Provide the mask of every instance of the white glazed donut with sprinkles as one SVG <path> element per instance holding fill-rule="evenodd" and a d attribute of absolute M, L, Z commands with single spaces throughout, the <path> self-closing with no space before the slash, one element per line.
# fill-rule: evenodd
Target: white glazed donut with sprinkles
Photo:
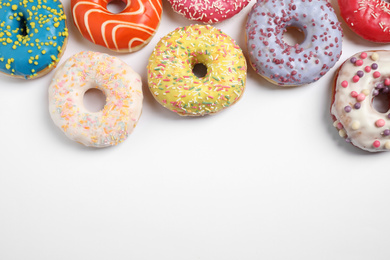
<path fill-rule="evenodd" d="M 142 90 L 142 85 L 140 76 L 135 72 L 125 63 L 116 57 L 105 54 L 88 51 L 77 53 L 58 68 L 55 74 L 49 89 L 49 108 L 50 114 L 55 124 L 71 139 L 87 146 L 98 147 L 105 147 L 118 144 L 125 140 L 133 130 L 141 114 L 143 97 Z M 96 88 L 102 91 L 106 97 L 106 103 L 103 109 L 97 112 L 91 112 L 86 109 L 83 104 L 83 99 L 84 93 L 92 88 Z"/>
<path fill-rule="evenodd" d="M 373 103 L 373 99 L 379 95 L 388 95 L 390 92 L 390 51 L 368 51 L 355 54 L 341 65 L 336 77 L 333 92 L 333 98 L 331 108 L 331 112 L 334 122 L 334 126 L 338 129 L 340 136 L 357 147 L 370 152 L 386 151 L 390 151 L 390 116 L 389 111 L 383 113 L 374 108 Z"/>
<path fill-rule="evenodd" d="M 286 86 L 296 86 L 311 83 L 321 78 L 339 59 L 341 55 L 342 43 L 342 30 L 340 24 L 334 11 L 330 4 L 324 0 L 258 0 L 252 9 L 248 17 L 246 28 L 246 32 L 247 46 L 251 64 L 256 72 L 271 82 L 275 84 Z M 302 43 L 291 46 L 283 40 L 283 36 L 289 27 L 295 27 L 302 31 L 306 38 Z"/>

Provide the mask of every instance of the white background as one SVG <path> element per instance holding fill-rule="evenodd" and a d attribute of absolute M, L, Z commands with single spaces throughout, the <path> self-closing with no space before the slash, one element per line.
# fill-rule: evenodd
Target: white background
<path fill-rule="evenodd" d="M 363 40 L 346 27 L 344 21 L 343 55 L 335 67 L 319 81 L 310 85 L 285 89 L 270 84 L 259 76 L 249 66 L 246 90 L 242 99 L 235 105 L 216 115 L 199 118 L 183 118 L 165 109 L 154 100 L 147 87 L 146 68 L 148 58 L 159 39 L 178 27 L 192 23 L 174 12 L 168 2 L 164 0 L 164 11 L 160 27 L 149 45 L 134 54 L 118 54 L 94 45 L 83 38 L 73 24 L 70 14 L 70 1 L 64 0 L 70 33 L 69 43 L 61 62 L 81 50 L 94 50 L 118 56 L 134 68 L 143 77 L 144 104 L 142 116 L 133 134 L 123 143 L 115 147 L 100 149 L 87 148 L 70 140 L 53 124 L 48 111 L 48 87 L 54 72 L 39 79 L 28 81 L 0 77 L 0 260 L 104 260 L 108 259 L 123 260 L 216 260 L 249 260 L 322 259 L 343 260 L 390 259 L 390 153 L 366 153 L 345 142 L 334 128 L 329 112 L 332 81 L 337 67 L 347 58 L 359 51 L 374 49 L 389 49 L 389 45 L 380 45 Z M 240 14 L 216 26 L 235 39 L 245 52 L 244 33 L 245 20 L 254 0 Z M 339 15 L 337 0 L 332 4 Z"/>

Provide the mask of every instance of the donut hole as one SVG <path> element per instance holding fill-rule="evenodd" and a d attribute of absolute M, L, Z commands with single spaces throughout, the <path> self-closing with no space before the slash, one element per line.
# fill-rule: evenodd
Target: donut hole
<path fill-rule="evenodd" d="M 207 74 L 207 66 L 202 63 L 198 63 L 194 65 L 192 70 L 193 74 L 199 78 L 202 78 L 206 76 Z"/>
<path fill-rule="evenodd" d="M 108 2 L 107 7 L 106 7 L 108 11 L 114 14 L 117 14 L 121 12 L 125 9 L 126 5 L 124 1 L 120 0 L 112 0 Z"/>
<path fill-rule="evenodd" d="M 389 111 L 390 109 L 390 92 L 384 93 L 385 92 L 381 92 L 376 96 L 374 97 L 372 101 L 372 105 L 376 111 L 377 111 L 381 113 L 385 113 Z"/>
<path fill-rule="evenodd" d="M 291 27 L 287 27 L 283 35 L 283 41 L 289 45 L 291 46 L 295 46 L 296 44 L 300 45 L 305 39 L 305 35 L 303 31 L 299 28 L 294 26 L 289 26 Z"/>
<path fill-rule="evenodd" d="M 106 104 L 106 97 L 103 92 L 99 89 L 95 88 L 90 88 L 92 89 L 87 90 L 84 95 L 83 98 L 83 103 L 85 108 L 90 112 L 98 112 L 102 110 Z"/>
<path fill-rule="evenodd" d="M 19 16 L 20 20 L 19 27 L 19 34 L 24 37 L 28 35 L 28 31 L 27 22 L 25 18 Z"/>

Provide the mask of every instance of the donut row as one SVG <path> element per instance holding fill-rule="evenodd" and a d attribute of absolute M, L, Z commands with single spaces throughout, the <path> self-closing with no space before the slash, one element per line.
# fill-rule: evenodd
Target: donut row
<path fill-rule="evenodd" d="M 243 52 L 233 39 L 220 30 L 208 25 L 192 25 L 174 30 L 159 41 L 150 57 L 147 69 L 148 85 L 153 96 L 164 107 L 182 116 L 200 116 L 216 113 L 236 103 L 245 91 L 247 64 Z M 331 5 L 325 0 L 258 0 L 250 11 L 245 28 L 246 45 L 249 63 L 257 73 L 274 84 L 281 86 L 299 86 L 317 81 L 337 63 L 342 53 L 342 28 Z M 71 57 L 57 69 L 49 89 L 49 110 L 54 123 L 71 139 L 88 146 L 104 147 L 118 144 L 125 140 L 135 127 L 141 114 L 143 94 L 140 76 L 121 60 L 109 55 L 85 50 Z M 56 66 L 66 47 L 68 33 L 65 14 L 60 0 L 0 0 L 0 71 L 4 74 L 27 79 L 43 76 Z M 390 93 L 390 79 L 386 70 L 390 55 L 385 50 L 359 53 L 339 68 L 334 85 L 331 113 L 340 135 L 357 147 L 369 151 L 390 150 L 390 115 L 376 110 L 372 105 L 374 97 Z M 134 52 L 145 46 L 153 37 L 160 23 L 162 12 L 162 0 L 124 0 L 125 8 L 116 15 L 107 10 L 109 0 L 71 0 L 71 10 L 74 24 L 85 38 L 94 43 L 118 52 Z M 352 30 L 366 39 L 379 42 L 389 42 L 388 16 L 390 12 L 390 4 L 379 0 L 353 1 L 338 0 L 343 18 Z M 211 24 L 230 18 L 249 4 L 249 0 L 232 1 L 210 0 L 169 0 L 175 12 L 183 15 L 189 19 Z M 93 88 L 101 90 L 106 97 L 106 104 L 101 111 L 91 112 L 83 106 L 84 93 Z M 304 41 L 291 45 L 284 40 L 284 33 L 292 27 L 303 33 Z M 195 71 L 197 66 L 203 66 L 204 72 L 201 76 Z M 368 27 L 373 33 L 366 33 Z"/>
<path fill-rule="evenodd" d="M 311 83 L 323 76 L 341 57 L 342 33 L 340 24 L 330 4 L 324 0 L 258 0 L 249 13 L 246 28 L 247 47 L 250 63 L 255 71 L 274 84 L 285 86 L 293 86 Z M 50 71 L 58 62 L 65 48 L 68 36 L 65 13 L 60 0 L 23 0 L 0 0 L 2 22 L 0 28 L 0 52 L 4 54 L 0 61 L 0 71 L 9 75 L 29 79 L 42 76 Z M 123 0 L 125 7 L 120 13 L 113 14 L 106 8 L 111 1 L 105 0 L 71 0 L 71 11 L 74 23 L 84 37 L 94 43 L 118 52 L 134 52 L 146 45 L 153 37 L 160 23 L 162 12 L 162 0 Z M 387 23 L 390 4 L 377 0 L 355 1 L 350 5 L 350 1 L 339 0 L 343 16 L 348 23 L 357 33 L 370 31 L 369 39 L 383 42 L 390 39 Z M 207 0 L 169 0 L 174 10 L 190 19 L 207 23 L 219 22 L 229 18 L 236 14 L 249 4 L 249 0 Z M 284 34 L 289 28 L 296 28 L 304 34 L 305 38 L 301 44 L 290 45 L 283 40 Z M 367 17 L 367 9 L 371 11 Z"/>

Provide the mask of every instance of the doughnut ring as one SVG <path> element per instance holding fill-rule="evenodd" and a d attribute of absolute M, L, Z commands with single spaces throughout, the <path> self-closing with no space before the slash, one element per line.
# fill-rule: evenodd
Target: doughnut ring
<path fill-rule="evenodd" d="M 247 65 L 243 54 L 239 46 L 227 35 L 218 29 L 208 25 L 191 25 L 186 27 L 179 28 L 162 38 L 155 48 L 151 56 L 147 67 L 149 88 L 158 102 L 166 108 L 183 116 L 201 116 L 216 113 L 236 103 L 242 95 L 245 88 Z M 202 64 L 208 69 L 205 77 L 198 77 L 193 73 L 193 69 L 196 64 Z"/>
<path fill-rule="evenodd" d="M 124 141 L 133 130 L 141 114 L 143 94 L 140 76 L 121 60 L 113 56 L 89 51 L 85 51 L 77 54 L 70 58 L 57 69 L 49 89 L 49 111 L 54 123 L 71 139 L 87 146 L 98 147 L 104 147 L 118 144 Z M 91 112 L 86 109 L 83 104 L 83 99 L 84 93 L 92 88 L 96 88 L 102 91 L 106 97 L 106 103 L 103 109 L 97 112 Z"/>
<path fill-rule="evenodd" d="M 253 7 L 248 17 L 246 28 L 247 47 L 250 59 L 250 63 L 256 72 L 268 80 L 272 83 L 284 86 L 296 86 L 311 83 L 320 79 L 339 59 L 341 55 L 342 41 L 342 29 L 330 4 L 324 0 L 314 0 L 310 1 L 300 0 L 271 0 L 267 1 L 258 1 Z M 295 27 L 304 33 L 305 37 L 303 42 L 292 46 L 286 43 L 283 39 L 284 32 L 290 27 Z"/>
<path fill-rule="evenodd" d="M 384 51 L 370 51 L 358 53 L 354 55 L 342 64 L 338 71 L 333 88 L 333 95 L 331 109 L 331 114 L 333 118 L 334 124 L 338 131 L 340 136 L 357 147 L 370 152 L 385 151 L 390 151 L 390 111 L 379 112 L 373 105 L 373 99 L 380 95 L 388 95 L 390 92 L 390 51 Z"/>
<path fill-rule="evenodd" d="M 353 31 L 364 39 L 376 42 L 386 43 L 390 42 L 390 3 L 380 0 L 338 0 L 341 15 L 346 23 Z"/>
<path fill-rule="evenodd" d="M 123 11 L 117 14 L 114 14 L 107 10 L 107 4 L 113 0 L 71 0 L 71 6 L 74 23 L 84 37 L 94 43 L 100 45 L 117 52 L 133 52 L 138 50 L 145 46 L 153 37 L 159 25 L 162 13 L 162 0 L 122 0 L 126 5 Z"/>
<path fill-rule="evenodd" d="M 47 1 L 37 0 L 24 1 L 16 0 L 0 0 L 0 72 L 9 76 L 18 78 L 31 79 L 45 75 L 55 67 L 62 55 L 66 47 L 68 35 L 68 31 L 66 25 L 66 17 L 61 2 L 58 0 Z"/>

